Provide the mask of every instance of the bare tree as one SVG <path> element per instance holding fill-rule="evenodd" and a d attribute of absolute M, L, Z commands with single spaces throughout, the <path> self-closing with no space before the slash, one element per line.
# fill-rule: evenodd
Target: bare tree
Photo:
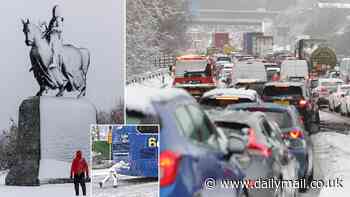
<path fill-rule="evenodd" d="M 127 75 L 138 74 L 150 70 L 152 58 L 161 53 L 173 53 L 186 45 L 186 37 L 187 25 L 189 21 L 189 8 L 188 0 L 127 0 L 126 10 L 127 8 L 126 21 L 126 45 L 127 67 Z"/>
<path fill-rule="evenodd" d="M 16 122 L 11 118 L 10 121 L 10 125 L 8 129 L 3 130 L 1 135 L 0 136 L 0 170 L 9 169 L 14 163 L 16 159 L 16 152 L 15 152 L 17 136 L 18 127 Z"/>

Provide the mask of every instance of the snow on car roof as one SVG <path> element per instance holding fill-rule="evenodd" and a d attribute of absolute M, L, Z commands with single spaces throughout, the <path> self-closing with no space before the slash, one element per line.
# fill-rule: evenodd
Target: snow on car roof
<path fill-rule="evenodd" d="M 174 99 L 178 97 L 187 97 L 192 98 L 185 90 L 176 88 L 165 88 L 161 89 L 157 88 L 141 87 L 127 87 L 126 90 L 126 108 L 129 110 L 141 112 L 147 114 L 156 114 L 156 112 L 154 108 L 152 103 L 154 102 L 163 101 L 168 101 Z"/>
<path fill-rule="evenodd" d="M 263 80 L 259 79 L 250 79 L 246 78 L 242 79 L 243 78 L 239 78 L 236 80 L 236 84 L 239 83 L 252 83 L 259 82 L 263 82 Z"/>
<path fill-rule="evenodd" d="M 306 60 L 284 60 L 282 63 L 282 65 L 307 65 L 307 64 Z"/>
<path fill-rule="evenodd" d="M 290 86 L 302 86 L 305 84 L 301 82 L 282 81 L 278 81 L 280 82 L 269 82 L 264 85 L 267 86 L 287 86 L 285 87 Z"/>
<path fill-rule="evenodd" d="M 239 111 L 228 111 L 224 113 L 219 116 L 215 117 L 214 120 L 216 122 L 233 122 L 244 123 L 248 124 L 252 121 L 256 122 L 254 121 L 258 118 L 266 115 L 262 112 L 250 112 L 241 110 Z"/>
<path fill-rule="evenodd" d="M 345 82 L 343 80 L 335 78 L 319 78 L 319 82 Z"/>
<path fill-rule="evenodd" d="M 248 89 L 227 88 L 217 88 L 212 90 L 211 90 L 203 94 L 205 95 L 201 96 L 204 98 L 206 97 L 219 96 L 233 96 L 248 97 L 255 100 L 257 93 L 255 90 Z"/>
<path fill-rule="evenodd" d="M 272 70 L 273 71 L 280 71 L 280 68 L 273 67 L 269 67 L 265 70 L 270 71 Z"/>
<path fill-rule="evenodd" d="M 227 64 L 234 64 L 228 61 L 224 61 L 220 60 L 222 61 L 217 61 L 216 64 L 220 64 L 224 65 Z"/>

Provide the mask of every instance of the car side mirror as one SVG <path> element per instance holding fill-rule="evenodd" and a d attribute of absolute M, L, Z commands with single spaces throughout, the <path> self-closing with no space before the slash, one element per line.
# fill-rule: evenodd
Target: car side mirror
<path fill-rule="evenodd" d="M 319 97 L 319 94 L 317 92 L 313 92 L 315 93 L 312 93 L 313 97 Z"/>

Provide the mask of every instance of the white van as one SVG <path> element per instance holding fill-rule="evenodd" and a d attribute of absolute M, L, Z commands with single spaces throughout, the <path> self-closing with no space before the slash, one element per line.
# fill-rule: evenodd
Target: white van
<path fill-rule="evenodd" d="M 281 65 L 281 79 L 291 80 L 296 79 L 306 79 L 308 75 L 308 65 L 306 61 L 304 60 L 284 60 Z"/>
<path fill-rule="evenodd" d="M 265 64 L 260 62 L 250 61 L 246 61 L 248 62 L 238 62 L 235 66 L 233 73 L 233 82 L 236 82 L 242 79 L 252 79 L 266 82 L 267 80 L 266 72 L 265 68 Z"/>
<path fill-rule="evenodd" d="M 339 69 L 340 73 L 340 78 L 346 82 L 350 81 L 350 58 L 343 58 L 340 63 Z"/>

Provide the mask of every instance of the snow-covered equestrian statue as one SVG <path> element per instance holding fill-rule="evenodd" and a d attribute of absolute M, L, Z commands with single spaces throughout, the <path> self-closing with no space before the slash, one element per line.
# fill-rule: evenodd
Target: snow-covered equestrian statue
<path fill-rule="evenodd" d="M 30 23 L 29 19 L 23 20 L 22 18 L 23 30 L 25 37 L 25 42 L 27 46 L 31 46 L 30 54 L 30 58 L 32 66 L 30 71 L 33 71 L 34 76 L 39 84 L 40 88 L 36 95 L 41 96 L 46 89 L 58 89 L 56 96 L 63 96 L 64 91 L 72 92 L 73 91 L 79 91 L 78 97 L 86 95 L 86 77 L 90 63 L 90 54 L 88 50 L 84 48 L 78 48 L 72 45 L 62 43 L 62 34 L 63 18 L 57 5 L 53 9 L 53 15 L 48 28 L 44 32 L 42 27 L 37 25 Z"/>

